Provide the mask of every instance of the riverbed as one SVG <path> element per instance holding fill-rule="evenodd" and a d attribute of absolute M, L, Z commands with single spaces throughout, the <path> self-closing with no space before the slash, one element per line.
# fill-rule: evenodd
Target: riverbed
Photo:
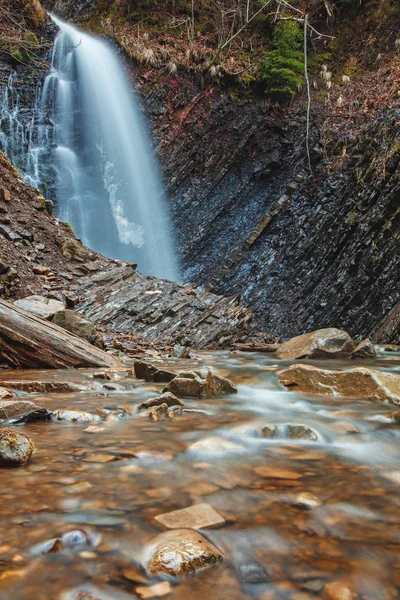
<path fill-rule="evenodd" d="M 124 374 L 111 383 L 93 379 L 93 370 L 61 371 L 14 371 L 11 378 L 68 381 L 90 386 L 92 390 L 66 394 L 30 394 L 30 399 L 48 410 L 69 409 L 99 414 L 100 420 L 92 423 L 42 422 L 19 425 L 34 440 L 36 451 L 26 467 L 0 470 L 0 600 L 121 600 L 140 597 L 144 589 L 162 580 L 148 578 L 143 567 L 151 541 L 164 529 L 155 519 L 160 514 L 208 502 L 226 521 L 216 529 L 201 530 L 225 555 L 222 563 L 178 580 L 169 579 L 169 586 L 162 588 L 170 600 L 232 600 L 258 598 L 265 600 L 311 600 L 318 597 L 336 600 L 393 600 L 399 597 L 400 583 L 400 426 L 392 419 L 397 407 L 365 400 L 301 394 L 284 390 L 277 381 L 276 372 L 292 363 L 261 354 L 218 352 L 200 354 L 196 360 L 158 360 L 158 365 L 178 370 L 207 365 L 237 383 L 238 394 L 219 399 L 183 401 L 189 412 L 154 422 L 136 406 L 160 392 L 164 384 L 146 383 Z M 400 373 L 400 355 L 387 353 L 375 361 L 323 361 L 323 367 L 345 369 L 360 365 Z M 72 544 L 58 552 L 42 553 L 47 542 L 72 531 L 84 532 L 84 543 Z M 316 433 L 317 440 L 290 439 L 286 436 L 287 424 L 306 425 Z M 268 440 L 259 435 L 264 426 L 276 426 L 277 436 Z M 10 372 L 0 371 L 0 380 L 10 379 Z M 105 390 L 104 382 L 117 389 Z M 304 361 L 321 366 L 321 362 Z"/>

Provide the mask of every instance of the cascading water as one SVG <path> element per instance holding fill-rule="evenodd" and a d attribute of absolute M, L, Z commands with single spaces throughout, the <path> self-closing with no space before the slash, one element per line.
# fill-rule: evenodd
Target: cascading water
<path fill-rule="evenodd" d="M 103 40 L 82 32 L 52 16 L 60 31 L 54 45 L 51 70 L 45 80 L 41 96 L 37 104 L 38 121 L 29 152 L 30 164 L 25 177 L 30 183 L 47 188 L 54 178 L 58 218 L 70 223 L 76 233 L 87 246 L 108 256 L 136 261 L 141 271 L 155 276 L 175 280 L 179 274 L 174 254 L 171 230 L 159 175 L 153 161 L 143 119 L 123 67 L 113 49 Z"/>

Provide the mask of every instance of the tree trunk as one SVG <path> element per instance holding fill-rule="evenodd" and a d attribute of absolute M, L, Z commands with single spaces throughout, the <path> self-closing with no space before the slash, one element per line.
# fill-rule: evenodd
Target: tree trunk
<path fill-rule="evenodd" d="M 116 359 L 77 336 L 61 328 L 30 313 L 24 311 L 5 301 L 0 300 L 0 360 L 14 367 L 31 368 L 59 368 L 94 367 L 116 367 L 120 364 Z"/>

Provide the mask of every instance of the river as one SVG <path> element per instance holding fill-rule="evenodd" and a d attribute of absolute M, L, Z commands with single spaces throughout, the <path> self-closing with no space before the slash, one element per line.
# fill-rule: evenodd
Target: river
<path fill-rule="evenodd" d="M 328 396 L 311 396 L 282 390 L 275 373 L 290 363 L 268 355 L 220 352 L 202 353 L 194 360 L 158 360 L 159 364 L 183 370 L 206 364 L 238 384 L 238 394 L 220 399 L 185 400 L 185 408 L 200 410 L 153 422 L 136 406 L 162 389 L 163 384 L 145 383 L 128 376 L 111 383 L 93 379 L 93 371 L 13 371 L 12 378 L 69 381 L 87 384 L 95 389 L 71 394 L 37 394 L 30 397 L 43 408 L 100 412 L 103 420 L 93 423 L 46 422 L 21 426 L 32 438 L 37 449 L 27 467 L 1 470 L 0 503 L 0 598 L 16 600 L 136 599 L 138 588 L 155 583 L 142 571 L 148 545 L 162 530 L 155 516 L 200 503 L 209 503 L 226 521 L 221 527 L 202 531 L 226 556 L 221 563 L 186 578 L 170 581 L 170 600 L 235 600 L 248 598 L 306 600 L 318 597 L 342 600 L 391 600 L 398 597 L 400 586 L 400 518 L 399 513 L 400 453 L 400 429 L 391 417 L 397 407 L 367 401 Z M 365 365 L 391 372 L 400 372 L 400 356 L 387 353 L 376 361 L 324 361 L 323 366 L 341 368 Z M 84 531 L 85 543 L 72 545 L 61 551 L 40 555 L 44 542 L 75 530 Z M 287 439 L 286 424 L 304 424 L 316 431 L 317 440 Z M 277 425 L 278 437 L 266 440 L 258 434 L 264 425 Z M 1 371 L 0 379 L 8 379 L 11 372 Z M 115 390 L 104 389 L 103 383 L 115 385 Z"/>

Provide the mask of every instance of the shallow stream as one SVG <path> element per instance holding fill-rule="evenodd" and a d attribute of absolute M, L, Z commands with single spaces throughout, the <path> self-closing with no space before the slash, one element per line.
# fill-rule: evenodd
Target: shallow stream
<path fill-rule="evenodd" d="M 203 410 L 153 422 L 136 408 L 143 400 L 155 396 L 164 384 L 144 383 L 130 377 L 115 381 L 116 390 L 105 390 L 101 381 L 93 379 L 93 371 L 0 372 L 0 380 L 16 378 L 86 382 L 96 389 L 72 394 L 34 394 L 30 398 L 44 408 L 80 410 L 95 413 L 98 408 L 112 411 L 105 420 L 92 423 L 45 422 L 21 425 L 32 438 L 37 449 L 27 467 L 0 470 L 0 600 L 111 600 L 137 598 L 137 588 L 156 583 L 147 579 L 140 566 L 145 561 L 148 544 L 163 530 L 155 516 L 199 503 L 210 503 L 226 521 L 222 527 L 202 531 L 226 555 L 223 563 L 170 583 L 169 600 L 234 600 L 251 598 L 305 600 L 318 597 L 341 600 L 390 600 L 400 597 L 400 426 L 391 419 L 396 407 L 363 400 L 307 395 L 284 391 L 277 381 L 276 372 L 289 364 L 267 355 L 236 353 L 202 353 L 197 361 L 177 360 L 159 363 L 178 370 L 206 364 L 238 384 L 238 395 L 208 400 L 185 400 L 185 407 Z M 41 555 L 42 543 L 75 530 L 84 530 L 89 543 L 73 545 L 60 552 Z M 362 365 L 400 373 L 400 356 L 390 355 L 376 361 L 323 361 L 327 368 L 346 368 Z M 286 424 L 309 425 L 318 435 L 317 441 L 292 440 L 285 437 Z M 264 425 L 277 425 L 281 437 L 265 440 L 258 434 Z M 304 507 L 297 498 L 304 492 L 317 496 L 319 505 Z M 213 437 L 212 448 L 191 449 L 192 444 Z"/>

